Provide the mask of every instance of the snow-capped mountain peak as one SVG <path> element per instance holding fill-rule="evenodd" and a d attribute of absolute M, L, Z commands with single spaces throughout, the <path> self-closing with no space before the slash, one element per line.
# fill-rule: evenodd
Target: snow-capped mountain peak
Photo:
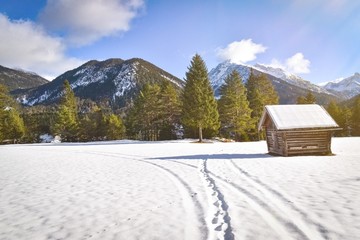
<path fill-rule="evenodd" d="M 302 78 L 294 74 L 288 72 L 281 68 L 277 67 L 273 67 L 268 65 L 261 64 L 257 64 L 253 66 L 255 67 L 254 68 L 262 72 L 264 72 L 271 75 L 281 79 L 293 85 L 310 90 L 315 92 L 322 93 L 328 93 L 326 90 L 319 86 L 314 84 L 309 81 L 305 80 Z"/>
<path fill-rule="evenodd" d="M 224 83 L 226 77 L 234 70 L 238 71 L 241 76 L 243 81 L 246 82 L 250 75 L 250 69 L 253 69 L 258 72 L 267 74 L 272 76 L 278 79 L 280 79 L 292 85 L 308 90 L 319 93 L 332 94 L 323 88 L 303 79 L 300 77 L 290 73 L 281 68 L 271 66 L 257 63 L 253 66 L 236 64 L 230 62 L 230 61 L 226 61 L 221 63 L 215 68 L 210 71 L 209 76 L 212 85 L 215 91 L 216 96 L 220 88 Z"/>
<path fill-rule="evenodd" d="M 265 74 L 272 83 L 280 98 L 280 103 L 285 104 L 295 103 L 298 96 L 304 95 L 310 90 L 319 100 L 321 104 L 328 102 L 329 99 L 342 98 L 338 95 L 330 92 L 325 89 L 286 71 L 283 69 L 261 64 L 257 64 L 253 66 L 233 63 L 226 61 L 219 64 L 209 72 L 209 78 L 215 93 L 215 97 L 220 98 L 220 88 L 225 82 L 226 77 L 233 71 L 236 70 L 245 84 L 248 80 L 252 70 L 255 75 L 261 74 Z"/>
<path fill-rule="evenodd" d="M 296 76 L 290 73 L 279 67 L 275 67 L 268 65 L 258 63 L 252 66 L 260 71 L 265 72 L 274 76 L 281 79 L 285 78 L 294 77 Z"/>
<path fill-rule="evenodd" d="M 96 101 L 105 99 L 110 100 L 113 104 L 117 104 L 121 107 L 125 106 L 127 101 L 129 101 L 139 92 L 141 87 L 146 83 L 159 83 L 163 81 L 169 81 L 177 87 L 181 87 L 184 83 L 181 80 L 152 64 L 142 59 L 136 58 L 127 60 L 117 59 L 110 59 L 103 61 L 92 60 L 75 69 L 66 72 L 47 84 L 35 89 L 31 89 L 20 96 L 18 96 L 18 100 L 25 105 L 47 104 L 57 102 L 62 94 L 62 88 L 64 80 L 68 80 L 72 89 L 77 97 L 87 99 L 91 99 Z"/>
<path fill-rule="evenodd" d="M 339 81 L 337 80 L 329 82 L 328 83 L 324 85 L 324 88 L 330 91 L 343 92 L 341 93 L 345 94 L 347 98 L 350 98 L 360 94 L 360 72 L 359 74 L 358 72 L 353 75 L 347 78 L 343 78 L 343 79 Z"/>
<path fill-rule="evenodd" d="M 209 73 L 209 77 L 211 84 L 213 87 L 216 96 L 217 94 L 218 96 L 220 87 L 224 84 L 226 78 L 231 72 L 235 70 L 238 71 L 244 82 L 246 82 L 250 76 L 250 72 L 251 66 L 235 64 L 230 62 L 231 61 L 226 61 L 221 63 L 217 66 L 218 67 L 212 69 Z"/>

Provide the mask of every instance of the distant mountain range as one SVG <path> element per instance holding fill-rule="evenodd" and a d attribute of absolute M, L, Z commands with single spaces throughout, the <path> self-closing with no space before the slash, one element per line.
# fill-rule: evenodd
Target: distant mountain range
<path fill-rule="evenodd" d="M 238 71 L 241 76 L 243 81 L 247 83 L 252 68 L 254 74 L 258 74 L 262 73 L 266 74 L 273 84 L 279 96 L 281 104 L 287 104 L 296 103 L 297 97 L 306 95 L 310 90 L 316 97 L 319 104 L 327 104 L 331 100 L 341 100 L 342 97 L 321 87 L 292 74 L 288 73 L 281 69 L 263 65 L 257 64 L 253 66 L 230 63 L 229 61 L 225 61 L 209 72 L 209 77 L 217 97 L 219 97 L 219 92 L 220 88 L 224 83 L 226 77 L 234 70 Z"/>
<path fill-rule="evenodd" d="M 360 73 L 356 73 L 352 76 L 339 80 L 337 80 L 323 84 L 323 88 L 327 90 L 336 94 L 341 94 L 347 99 L 351 98 L 360 94 Z"/>
<path fill-rule="evenodd" d="M 179 90 L 183 88 L 185 82 L 167 72 L 151 63 L 139 58 L 128 59 L 130 60 L 114 59 L 110 59 L 103 61 L 92 60 L 82 65 L 77 68 L 66 72 L 50 82 L 36 74 L 7 68 L 0 66 L 0 83 L 7 86 L 22 104 L 30 106 L 41 104 L 49 104 L 58 102 L 62 94 L 63 81 L 68 80 L 77 97 L 85 99 L 91 99 L 95 101 L 108 101 L 115 106 L 122 107 L 126 106 L 139 92 L 142 87 L 145 83 L 159 83 L 163 81 L 169 81 Z M 304 96 L 310 91 L 314 94 L 319 104 L 326 104 L 331 100 L 342 101 L 350 98 L 356 95 L 360 94 L 360 74 L 356 73 L 355 75 L 336 82 L 330 82 L 323 86 L 319 86 L 287 72 L 282 69 L 259 64 L 253 66 L 236 64 L 226 61 L 213 68 L 209 73 L 209 77 L 217 97 L 219 97 L 219 89 L 224 83 L 225 78 L 235 69 L 239 72 L 245 83 L 248 79 L 252 68 L 255 74 L 265 73 L 272 82 L 279 95 L 281 104 L 290 104 L 296 102 L 297 97 Z"/>
<path fill-rule="evenodd" d="M 36 87 L 45 84 L 49 82 L 49 81 L 44 78 L 43 78 L 35 73 L 27 72 L 21 70 L 17 70 L 4 67 L 0 65 L 0 84 L 7 86 L 8 90 L 11 91 L 18 89 L 24 89 Z"/>
<path fill-rule="evenodd" d="M 182 88 L 184 83 L 183 81 L 165 71 L 142 59 L 135 58 L 130 60 L 114 59 L 110 59 L 103 61 L 92 60 L 75 69 L 66 72 L 52 81 L 40 86 L 36 88 L 14 92 L 22 104 L 30 106 L 41 104 L 50 104 L 58 101 L 62 95 L 63 81 L 68 80 L 76 96 L 82 98 L 88 98 L 96 101 L 100 101 L 104 100 L 109 101 L 112 105 L 116 105 L 123 108 L 140 90 L 145 83 L 159 83 L 162 81 L 169 81 L 178 88 Z"/>

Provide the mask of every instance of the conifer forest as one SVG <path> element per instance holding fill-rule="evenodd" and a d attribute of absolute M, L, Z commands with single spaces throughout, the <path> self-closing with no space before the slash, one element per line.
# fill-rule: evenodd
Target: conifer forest
<path fill-rule="evenodd" d="M 257 126 L 265 105 L 279 104 L 279 97 L 271 82 L 265 74 L 255 74 L 251 71 L 249 80 L 245 83 L 238 72 L 234 70 L 227 77 L 224 84 L 220 89 L 220 97 L 216 99 L 209 80 L 207 67 L 200 55 L 196 54 L 192 59 L 186 73 L 185 86 L 180 90 L 174 87 L 169 81 L 151 82 L 145 83 L 140 91 L 127 107 L 115 108 L 104 101 L 95 101 L 76 97 L 68 81 L 64 81 L 62 94 L 60 102 L 48 105 L 38 105 L 29 107 L 21 106 L 10 94 L 5 86 L 0 85 L 0 143 L 28 143 L 41 142 L 43 135 L 59 136 L 65 142 L 100 141 L 104 140 L 129 139 L 152 141 L 186 138 L 198 138 L 200 142 L 207 138 L 217 137 L 239 141 L 252 141 L 262 139 L 262 134 L 257 132 Z M 339 103 L 332 100 L 325 108 L 342 129 L 335 134 L 339 136 L 360 136 L 360 96 L 349 101 Z M 296 99 L 297 104 L 308 104 L 317 103 L 315 96 L 310 92 L 304 96 L 300 96 Z"/>

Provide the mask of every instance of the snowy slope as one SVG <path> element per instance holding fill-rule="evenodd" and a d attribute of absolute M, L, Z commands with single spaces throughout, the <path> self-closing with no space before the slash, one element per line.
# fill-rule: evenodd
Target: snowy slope
<path fill-rule="evenodd" d="M 360 234 L 360 173 L 359 150 L 360 138 L 334 138 L 332 148 L 334 156 L 275 157 L 267 155 L 266 142 L 196 144 L 185 141 L 157 142 L 142 142 L 126 141 L 93 143 L 12 145 L 0 146 L 0 239 L 75 239 L 229 239 L 277 239 L 333 239 L 356 240 Z"/>
<path fill-rule="evenodd" d="M 141 59 L 135 58 L 130 60 L 114 59 L 110 59 L 103 61 L 98 61 L 92 60 L 75 69 L 69 71 L 61 75 L 51 82 L 38 88 L 33 89 L 18 96 L 19 101 L 26 105 L 46 104 L 58 101 L 62 94 L 63 82 L 68 80 L 76 96 L 82 98 L 89 98 L 95 100 L 100 100 L 105 99 L 120 103 L 120 105 L 125 105 L 127 100 L 134 96 L 145 83 L 158 83 L 161 81 L 169 81 L 177 87 L 182 86 L 183 82 L 179 79 L 150 63 Z"/>
<path fill-rule="evenodd" d="M 234 70 L 237 70 L 241 75 L 244 82 L 248 80 L 250 73 L 251 67 L 255 71 L 267 74 L 283 81 L 291 85 L 299 87 L 306 90 L 318 93 L 332 94 L 325 89 L 321 87 L 303 79 L 300 77 L 293 74 L 289 73 L 284 70 L 280 68 L 276 68 L 260 64 L 255 64 L 254 66 L 237 64 L 231 63 L 228 61 L 224 61 L 226 62 L 221 63 L 216 67 L 210 71 L 209 76 L 213 87 L 214 87 L 215 91 L 219 89 L 224 83 L 225 78 Z"/>
<path fill-rule="evenodd" d="M 275 89 L 279 94 L 281 104 L 291 104 L 296 103 L 296 99 L 300 96 L 305 96 L 310 90 L 316 97 L 319 104 L 327 104 L 330 100 L 341 99 L 337 95 L 307 81 L 297 76 L 291 74 L 279 68 L 275 68 L 268 66 L 257 64 L 253 66 L 230 63 L 228 60 L 218 65 L 209 72 L 209 78 L 215 92 L 215 97 L 220 97 L 220 88 L 224 83 L 227 76 L 234 70 L 238 71 L 241 76 L 243 81 L 246 83 L 250 75 L 251 69 L 253 69 L 254 74 L 258 74 L 262 73 L 267 75 L 269 79 L 273 84 Z"/>
<path fill-rule="evenodd" d="M 248 79 L 250 75 L 250 67 L 246 65 L 240 65 L 234 64 L 229 61 L 227 61 L 220 63 L 217 67 L 213 68 L 209 73 L 209 77 L 211 84 L 213 87 L 215 93 L 217 93 L 218 92 L 220 87 L 224 84 L 226 78 L 231 72 L 235 70 L 237 70 L 245 83 Z"/>
<path fill-rule="evenodd" d="M 347 98 L 351 98 L 355 96 L 360 94 L 360 73 L 355 73 L 354 75 L 340 80 L 336 80 L 328 83 L 324 85 L 324 88 L 330 91 L 340 92 L 340 93 L 344 94 Z"/>
<path fill-rule="evenodd" d="M 269 66 L 268 66 L 261 64 L 258 64 L 254 65 L 254 68 L 265 73 L 267 73 L 283 80 L 289 83 L 290 84 L 303 88 L 307 89 L 314 92 L 330 94 L 327 90 L 319 86 L 314 84 L 309 81 L 305 80 L 300 77 L 290 73 L 280 68 L 276 68 Z"/>
<path fill-rule="evenodd" d="M 213 87 L 215 92 L 224 84 L 226 77 L 230 75 L 231 72 L 235 70 L 238 71 L 244 82 L 245 82 L 249 79 L 250 73 L 250 67 L 245 65 L 240 65 L 234 64 L 229 61 L 226 61 L 221 63 L 210 71 L 209 74 L 209 78 Z"/>

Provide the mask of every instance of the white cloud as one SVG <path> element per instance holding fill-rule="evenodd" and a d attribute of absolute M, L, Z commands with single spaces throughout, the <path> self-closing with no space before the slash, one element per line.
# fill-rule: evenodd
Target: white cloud
<path fill-rule="evenodd" d="M 41 23 L 47 28 L 56 31 L 61 31 L 69 42 L 78 46 L 89 44 L 101 38 L 123 32 L 128 31 L 130 27 L 130 21 L 137 15 L 139 10 L 144 6 L 144 0 L 57 0 L 48 0 L 46 7 L 41 13 L 39 18 Z"/>
<path fill-rule="evenodd" d="M 280 68 L 288 72 L 295 74 L 301 74 L 310 73 L 310 64 L 311 64 L 309 60 L 304 58 L 304 55 L 301 53 L 297 53 L 285 60 L 285 64 L 280 61 L 276 59 L 272 59 L 271 63 L 267 65 L 270 66 L 274 68 Z M 263 64 L 266 65 L 268 64 Z"/>
<path fill-rule="evenodd" d="M 61 39 L 50 36 L 41 28 L 32 22 L 30 21 L 11 21 L 7 16 L 0 14 L 0 64 L 12 68 L 19 68 L 36 72 L 42 76 L 53 77 L 57 76 L 65 71 L 78 66 L 83 62 L 78 59 L 66 57 L 64 53 L 66 48 Z"/>
<path fill-rule="evenodd" d="M 276 59 L 272 59 L 271 63 L 270 64 L 271 67 L 284 69 L 285 71 L 286 67 L 286 66 L 280 62 L 280 61 Z"/>
<path fill-rule="evenodd" d="M 230 62 L 238 64 L 244 63 L 255 60 L 257 54 L 265 52 L 267 48 L 260 44 L 257 44 L 252 41 L 252 39 L 244 39 L 244 40 L 232 42 L 226 47 L 217 51 L 217 55 L 223 60 L 230 60 Z"/>
<path fill-rule="evenodd" d="M 286 60 L 286 66 L 287 70 L 293 73 L 298 74 L 309 73 L 310 71 L 309 66 L 310 68 L 310 61 L 304 58 L 304 55 L 301 53 L 296 53 L 296 54 Z"/>

